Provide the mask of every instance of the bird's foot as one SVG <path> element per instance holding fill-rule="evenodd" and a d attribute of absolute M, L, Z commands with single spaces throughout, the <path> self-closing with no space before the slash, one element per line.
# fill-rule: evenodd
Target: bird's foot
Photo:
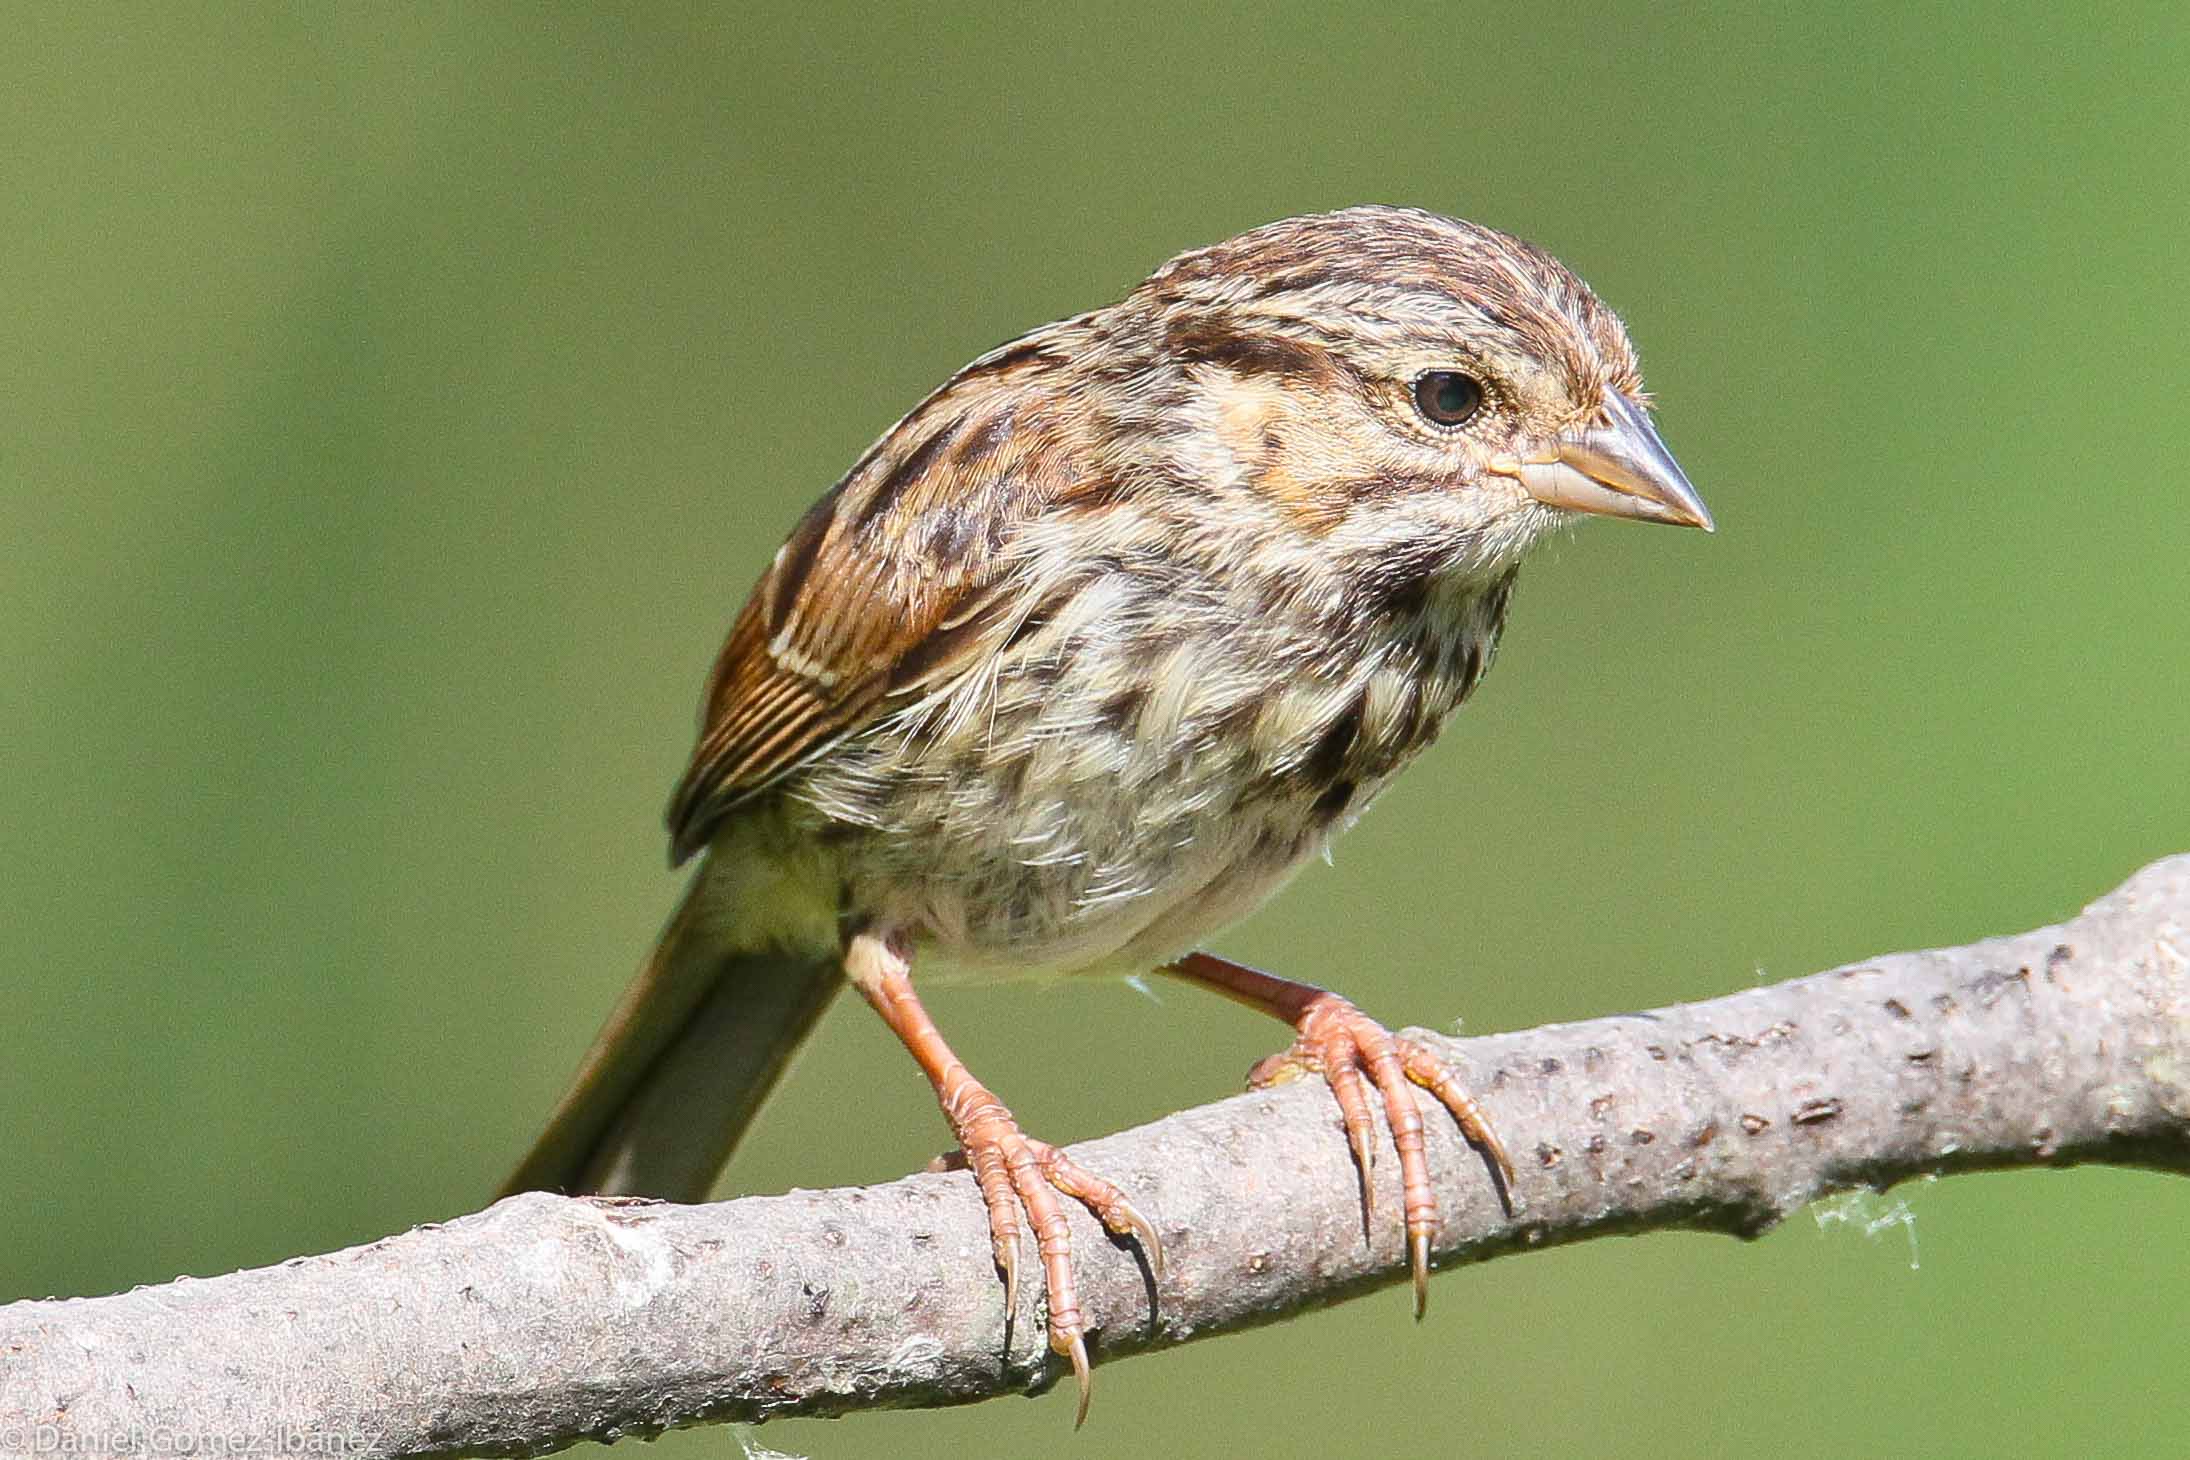
<path fill-rule="evenodd" d="M 1070 1234 L 1060 1194 L 1085 1204 L 1113 1234 L 1137 1241 L 1159 1283 L 1164 1273 L 1163 1250 L 1155 1229 L 1113 1184 L 1079 1166 L 1057 1148 L 1026 1136 L 1010 1112 L 952 1053 L 915 994 L 910 979 L 909 945 L 901 936 L 882 928 L 857 934 L 846 945 L 845 973 L 913 1055 L 931 1081 L 961 1150 L 963 1163 L 973 1171 L 988 1212 L 994 1260 L 1006 1283 L 1008 1327 L 1018 1311 L 1021 1218 L 1033 1229 L 1044 1270 L 1049 1347 L 1070 1362 L 1079 1388 L 1075 1427 L 1085 1420 L 1091 1393 L 1091 1373 L 1072 1260 Z"/>
<path fill-rule="evenodd" d="M 1426 1307 L 1429 1250 L 1439 1216 L 1424 1147 L 1424 1126 L 1409 1086 L 1425 1088 L 1453 1115 L 1464 1135 L 1492 1165 L 1501 1201 L 1510 1215 L 1516 1171 L 1482 1110 L 1443 1059 L 1421 1043 L 1396 1035 L 1341 996 L 1315 986 L 1278 977 L 1205 952 L 1193 952 L 1161 971 L 1226 995 L 1293 1025 L 1297 1035 L 1290 1049 L 1260 1061 L 1250 1073 L 1250 1086 L 1261 1089 L 1312 1073 L 1321 1074 L 1335 1096 L 1362 1184 L 1364 1216 L 1374 1216 L 1372 1129 L 1368 1087 L 1372 1083 L 1381 1095 L 1401 1165 L 1404 1216 L 1417 1319 Z"/>
<path fill-rule="evenodd" d="M 1443 1059 L 1421 1044 L 1394 1034 L 1339 995 L 1316 989 L 1289 1014 L 1298 1034 L 1290 1049 L 1260 1061 L 1249 1074 L 1250 1086 L 1260 1089 L 1319 1072 L 1335 1096 L 1362 1183 L 1364 1212 L 1374 1215 L 1372 1128 L 1368 1088 L 1372 1083 L 1381 1096 L 1401 1167 L 1404 1219 L 1417 1320 L 1426 1308 L 1429 1250 L 1439 1216 L 1425 1152 L 1423 1123 L 1409 1085 L 1427 1089 L 1451 1113 L 1466 1138 L 1493 1164 L 1507 1208 L 1516 1175 L 1510 1159 L 1479 1106 Z"/>
<path fill-rule="evenodd" d="M 1006 1283 L 1007 1315 L 1017 1314 L 1021 1218 L 1033 1229 L 1044 1270 L 1049 1346 L 1071 1363 L 1079 1391 L 1075 1427 L 1085 1421 L 1091 1392 L 1091 1374 L 1073 1267 L 1070 1234 L 1059 1192 L 1084 1204 L 1112 1234 L 1133 1239 L 1145 1254 L 1155 1277 L 1160 1281 L 1164 1270 L 1163 1248 L 1155 1229 L 1114 1184 L 1076 1164 L 1059 1148 L 1025 1135 L 1009 1111 L 978 1085 L 963 1092 L 962 1115 L 954 1121 L 963 1151 L 948 1164 L 971 1168 L 987 1206 L 995 1262 Z"/>

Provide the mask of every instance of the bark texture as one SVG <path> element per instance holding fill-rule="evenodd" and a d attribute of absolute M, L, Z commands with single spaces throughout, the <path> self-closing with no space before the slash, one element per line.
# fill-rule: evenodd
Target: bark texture
<path fill-rule="evenodd" d="M 109 1454 L 260 1441 L 309 1454 L 524 1454 L 696 1422 L 964 1402 L 1053 1384 L 1061 1369 L 1044 1347 L 1036 1253 L 1024 1251 L 1027 1299 L 1009 1328 L 972 1177 L 948 1172 L 857 1190 L 801 1191 L 698 1207 L 529 1195 L 354 1249 L 119 1295 L 0 1306 L 0 1454 L 100 1447 Z M 2068 923 L 1952 949 L 1897 954 L 1700 1003 L 1489 1037 L 1437 1041 L 1483 1103 L 1521 1168 L 1513 1214 L 1435 1104 L 1426 1109 L 1443 1218 L 1440 1268 L 1611 1232 L 1691 1227 L 1754 1236 L 1823 1194 L 1955 1171 L 2091 1161 L 2190 1171 L 2190 855 L 2156 863 Z M 1075 1148 L 1075 1156 L 1120 1184 L 1159 1227 L 1171 1264 L 1160 1289 L 1136 1254 L 1074 1209 L 1083 1298 L 1103 1360 L 1275 1319 L 1405 1279 L 1395 1159 L 1376 1163 L 1377 1220 L 1363 1224 L 1358 1182 L 1326 1090 L 1306 1081 L 1213 1104 Z"/>

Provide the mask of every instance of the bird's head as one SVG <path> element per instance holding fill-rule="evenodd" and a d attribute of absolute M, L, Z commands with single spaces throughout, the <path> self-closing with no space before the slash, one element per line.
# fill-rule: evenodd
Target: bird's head
<path fill-rule="evenodd" d="M 1179 476 L 1233 485 L 1275 517 L 1339 555 L 1435 552 L 1446 567 L 1499 572 L 1549 529 L 1588 513 L 1712 529 L 1711 516 L 1651 426 L 1634 350 L 1620 321 L 1570 270 L 1533 245 L 1484 227 L 1412 209 L 1363 207 L 1280 221 L 1171 260 L 1121 303 L 1080 322 L 1115 348 L 1088 352 L 1100 366 L 1133 356 L 1152 363 L 1145 382 L 1113 395 L 1138 421 L 1103 423 L 1108 440 L 1160 441 Z"/>

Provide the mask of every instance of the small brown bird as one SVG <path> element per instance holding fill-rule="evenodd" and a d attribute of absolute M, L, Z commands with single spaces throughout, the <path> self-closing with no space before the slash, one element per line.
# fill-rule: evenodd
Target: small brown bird
<path fill-rule="evenodd" d="M 1021 1130 L 1005 1106 L 957 1060 L 916 997 L 913 981 L 1165 971 L 1288 1021 L 1297 1039 L 1250 1076 L 1258 1085 L 1309 1070 L 1329 1081 L 1366 1183 L 1373 1085 L 1395 1137 L 1419 1316 L 1436 1214 L 1412 1084 L 1436 1096 L 1510 1189 L 1514 1170 L 1479 1109 L 1440 1060 L 1329 993 L 1190 950 L 1258 905 L 1352 821 L 1431 740 L 1489 667 L 1525 551 L 1582 513 L 1711 528 L 1707 511 L 1649 424 L 1635 353 L 1619 320 L 1564 266 L 1522 240 L 1424 211 L 1364 207 L 1281 221 L 1171 260 L 1118 304 L 1038 329 L 973 361 L 891 428 L 799 522 L 737 617 L 708 685 L 697 748 L 667 811 L 674 863 L 703 856 L 683 901 L 509 1187 L 702 1199 L 794 1048 L 848 978 L 927 1073 L 988 1206 L 996 1261 L 1015 1305 L 1022 1219 L 1033 1229 L 1044 1269 L 1050 1345 L 1074 1366 L 1085 1416 L 1089 1368 L 1060 1193 L 1139 1242 L 1160 1277 L 1157 1233 L 1117 1188 Z"/>

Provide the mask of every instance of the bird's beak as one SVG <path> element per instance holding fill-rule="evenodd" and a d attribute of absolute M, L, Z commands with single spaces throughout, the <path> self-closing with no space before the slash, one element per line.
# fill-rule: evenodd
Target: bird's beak
<path fill-rule="evenodd" d="M 1504 458 L 1492 467 L 1517 478 L 1530 495 L 1544 503 L 1583 512 L 1714 530 L 1713 518 L 1639 405 L 1619 391 L 1607 389 L 1603 414 L 1597 424 L 1569 429 L 1529 459 Z"/>

